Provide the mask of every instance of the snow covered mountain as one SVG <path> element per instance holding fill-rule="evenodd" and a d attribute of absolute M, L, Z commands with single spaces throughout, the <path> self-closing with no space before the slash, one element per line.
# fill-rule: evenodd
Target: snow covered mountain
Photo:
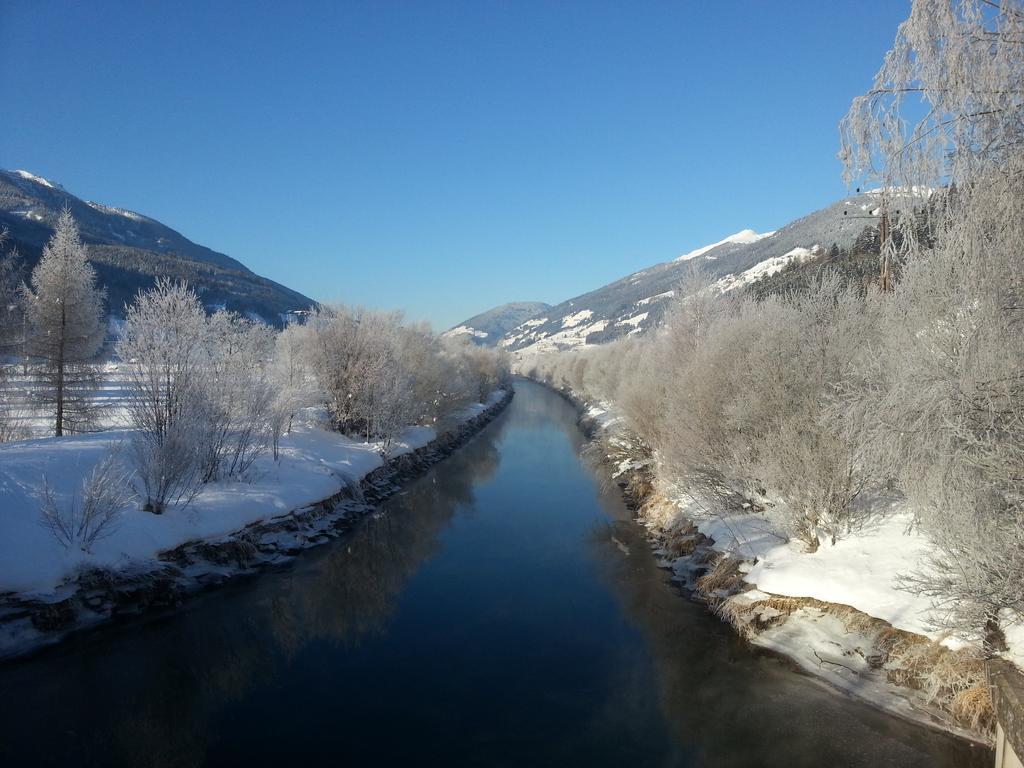
<path fill-rule="evenodd" d="M 707 245 L 680 256 L 675 259 L 675 261 L 687 261 L 706 254 L 710 251 L 720 246 L 728 244 L 747 244 L 759 241 L 774 234 L 774 232 L 770 232 L 759 234 L 750 229 L 746 229 L 729 236 L 715 243 Z"/>
<path fill-rule="evenodd" d="M 81 199 L 67 191 L 59 184 L 23 170 L 0 171 L 0 228 L 6 227 L 13 242 L 31 267 L 38 258 L 62 209 L 68 206 L 79 225 L 83 240 L 89 247 L 89 256 L 108 292 L 108 311 L 117 315 L 140 289 L 150 287 L 158 275 L 186 281 L 195 288 L 208 307 L 223 307 L 279 324 L 283 313 L 308 307 L 314 303 L 311 299 L 252 272 L 236 259 L 193 242 L 161 222 L 135 212 Z"/>
<path fill-rule="evenodd" d="M 744 288 L 777 274 L 791 265 L 808 264 L 824 258 L 833 243 L 841 247 L 848 246 L 874 221 L 867 218 L 879 205 L 878 190 L 844 199 L 792 222 L 775 231 L 760 234 L 748 229 L 668 261 L 630 275 L 541 312 L 508 331 L 498 344 L 512 351 L 539 352 L 603 343 L 630 334 L 641 333 L 659 323 L 667 307 L 691 269 L 698 269 L 702 278 L 721 292 Z M 922 197 L 900 201 L 907 208 L 924 202 Z"/>
<path fill-rule="evenodd" d="M 540 313 L 550 309 L 550 305 L 542 302 L 513 302 L 498 306 L 468 319 L 442 334 L 447 337 L 467 336 L 475 343 L 484 346 L 495 346 L 506 332 Z"/>

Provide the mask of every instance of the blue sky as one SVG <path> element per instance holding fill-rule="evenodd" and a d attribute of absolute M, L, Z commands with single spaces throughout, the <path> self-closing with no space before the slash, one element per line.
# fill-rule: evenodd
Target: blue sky
<path fill-rule="evenodd" d="M 64 2 L 4 0 L 0 13 L 0 168 L 22 168 L 53 179 L 81 197 L 141 211 L 315 299 L 400 309 L 443 328 L 499 303 L 515 300 L 561 301 L 744 228 L 770 230 L 843 195 L 836 125 L 854 95 L 866 89 L 910 4 L 891 0 L 844 2 L 432 2 Z"/>

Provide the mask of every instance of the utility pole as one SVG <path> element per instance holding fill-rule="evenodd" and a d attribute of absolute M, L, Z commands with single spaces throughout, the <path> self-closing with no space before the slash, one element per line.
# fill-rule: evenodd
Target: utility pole
<path fill-rule="evenodd" d="M 880 241 L 881 262 L 880 289 L 883 292 L 890 292 L 892 288 L 891 259 L 890 236 L 891 238 L 889 217 L 887 212 L 883 207 L 880 217 L 879 231 Z"/>
<path fill-rule="evenodd" d="M 844 217 L 851 218 L 879 220 L 880 261 L 879 289 L 883 292 L 889 292 L 893 289 L 892 261 L 891 225 L 886 197 L 883 191 L 880 205 L 874 209 L 877 213 L 850 215 L 845 209 L 843 213 Z M 899 215 L 900 211 L 896 209 L 895 214 Z M 855 191 L 860 194 L 860 187 Z"/>

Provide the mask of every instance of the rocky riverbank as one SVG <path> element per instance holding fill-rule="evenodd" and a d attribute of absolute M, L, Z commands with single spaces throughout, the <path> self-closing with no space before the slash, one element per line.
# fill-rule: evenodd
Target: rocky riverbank
<path fill-rule="evenodd" d="M 159 553 L 155 559 L 128 563 L 116 569 L 94 568 L 83 570 L 47 596 L 28 596 L 10 593 L 0 595 L 0 658 L 11 658 L 57 642 L 70 634 L 149 611 L 174 607 L 189 597 L 265 569 L 282 566 L 310 547 L 315 547 L 342 536 L 360 516 L 374 510 L 376 505 L 458 449 L 505 409 L 514 394 L 510 387 L 497 402 L 421 447 L 386 460 L 383 465 L 329 497 L 290 512 L 253 523 L 220 538 L 192 541 Z"/>
<path fill-rule="evenodd" d="M 639 522 L 645 526 L 654 555 L 687 597 L 703 603 L 751 644 L 781 655 L 806 672 L 820 678 L 844 692 L 898 716 L 933 726 L 976 742 L 992 744 L 994 717 L 983 657 L 979 650 L 968 646 L 953 648 L 930 638 L 892 626 L 887 622 L 846 605 L 809 598 L 768 594 L 746 578 L 754 563 L 722 548 L 715 539 L 717 526 L 685 517 L 675 496 L 676 479 L 659 476 L 658 466 L 643 445 L 606 414 L 599 414 L 571 393 L 559 392 L 580 411 L 580 427 L 591 440 L 590 456 L 603 464 L 603 471 L 618 485 Z M 750 504 L 738 498 L 717 500 L 718 504 L 734 505 L 741 516 Z M 729 519 L 727 513 L 710 517 Z"/>

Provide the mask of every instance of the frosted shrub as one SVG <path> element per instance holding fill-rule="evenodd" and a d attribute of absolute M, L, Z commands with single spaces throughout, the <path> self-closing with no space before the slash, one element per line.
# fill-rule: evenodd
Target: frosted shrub
<path fill-rule="evenodd" d="M 305 325 L 293 325 L 287 327 L 276 336 L 272 361 L 267 372 L 273 391 L 273 398 L 270 404 L 269 421 L 271 445 L 274 459 L 279 459 L 280 438 L 291 431 L 292 423 L 298 410 L 314 404 L 317 400 L 315 381 L 304 362 L 303 351 L 309 332 Z"/>
<path fill-rule="evenodd" d="M 946 611 L 946 623 L 977 637 L 998 626 L 1003 609 L 1024 612 L 1024 481 L 1019 468 L 1024 465 L 1024 270 L 1018 248 L 1024 237 L 1024 187 L 1019 178 L 998 173 L 981 184 L 962 189 L 932 252 L 912 258 L 887 308 L 886 325 L 890 330 L 873 372 L 880 381 L 874 408 L 864 414 L 880 471 L 897 478 L 919 514 L 921 524 L 938 548 L 932 568 L 908 581 L 912 587 L 933 596 Z"/>
<path fill-rule="evenodd" d="M 769 510 L 780 530 L 816 549 L 822 534 L 835 541 L 857 523 L 854 501 L 868 480 L 862 470 L 862 434 L 855 418 L 835 418 L 842 391 L 857 375 L 856 363 L 875 339 L 877 307 L 871 301 L 827 274 L 820 283 L 804 294 L 761 299 L 716 296 L 698 285 L 669 311 L 664 327 L 647 338 L 619 340 L 607 346 L 542 356 L 528 363 L 534 374 L 591 399 L 613 400 L 632 430 L 656 451 L 659 462 L 674 475 L 723 497 L 768 496 L 783 501 Z"/>
<path fill-rule="evenodd" d="M 282 377 L 271 372 L 276 340 L 272 329 L 224 310 L 208 318 L 193 289 L 161 279 L 152 290 L 141 293 L 127 312 L 124 329 L 116 350 L 128 369 L 131 394 L 129 416 L 136 429 L 132 436 L 131 453 L 136 462 L 145 508 L 159 514 L 170 503 L 191 501 L 204 483 L 224 478 L 245 475 L 258 457 L 277 441 L 284 421 L 294 411 L 294 401 L 281 395 Z"/>
<path fill-rule="evenodd" d="M 312 317 L 303 336 L 303 358 L 319 390 L 325 398 L 335 424 L 340 431 L 367 439 L 382 439 L 385 449 L 406 426 L 413 424 L 433 424 L 467 404 L 483 398 L 507 379 L 507 358 L 502 352 L 469 346 L 462 342 L 439 340 L 427 327 L 404 325 L 400 314 L 339 307 L 321 307 Z"/>
<path fill-rule="evenodd" d="M 884 343 L 876 360 L 865 362 L 865 390 L 850 407 L 860 412 L 878 471 L 897 478 L 938 550 L 931 568 L 908 578 L 907 586 L 936 598 L 946 626 L 997 644 L 1000 623 L 1024 608 L 1024 419 L 1024 268 L 1019 254 L 1024 235 L 1024 107 L 1019 87 L 1024 77 L 1024 8 L 1018 0 L 995 3 L 978 0 L 916 0 L 870 91 L 854 101 L 843 123 L 843 157 L 849 177 L 882 184 L 888 198 L 901 194 L 900 186 L 940 187 L 928 207 L 934 248 L 907 237 L 907 264 L 902 281 L 885 305 Z M 907 95 L 926 104 L 904 108 Z"/>
<path fill-rule="evenodd" d="M 112 453 L 99 462 L 82 482 L 80 491 L 65 507 L 58 503 L 51 488 L 44 478 L 41 523 L 50 530 L 56 540 L 67 548 L 77 547 L 88 553 L 95 542 L 113 532 L 119 515 L 133 500 L 130 474 L 123 469 L 115 454 Z"/>
<path fill-rule="evenodd" d="M 201 478 L 204 483 L 220 478 L 243 475 L 272 442 L 272 410 L 275 398 L 275 387 L 269 376 L 268 369 L 274 346 L 274 332 L 269 328 L 230 312 L 220 311 L 206 321 L 204 335 L 203 364 L 195 382 L 207 411 Z"/>
<path fill-rule="evenodd" d="M 128 414 L 134 429 L 128 449 L 134 461 L 144 509 L 159 514 L 170 503 L 190 500 L 198 493 L 209 425 L 209 407 L 198 384 L 204 361 L 206 316 L 196 294 L 185 285 L 159 279 L 154 289 L 141 293 L 127 312 L 123 331 L 116 351 L 127 367 L 130 395 Z"/>

